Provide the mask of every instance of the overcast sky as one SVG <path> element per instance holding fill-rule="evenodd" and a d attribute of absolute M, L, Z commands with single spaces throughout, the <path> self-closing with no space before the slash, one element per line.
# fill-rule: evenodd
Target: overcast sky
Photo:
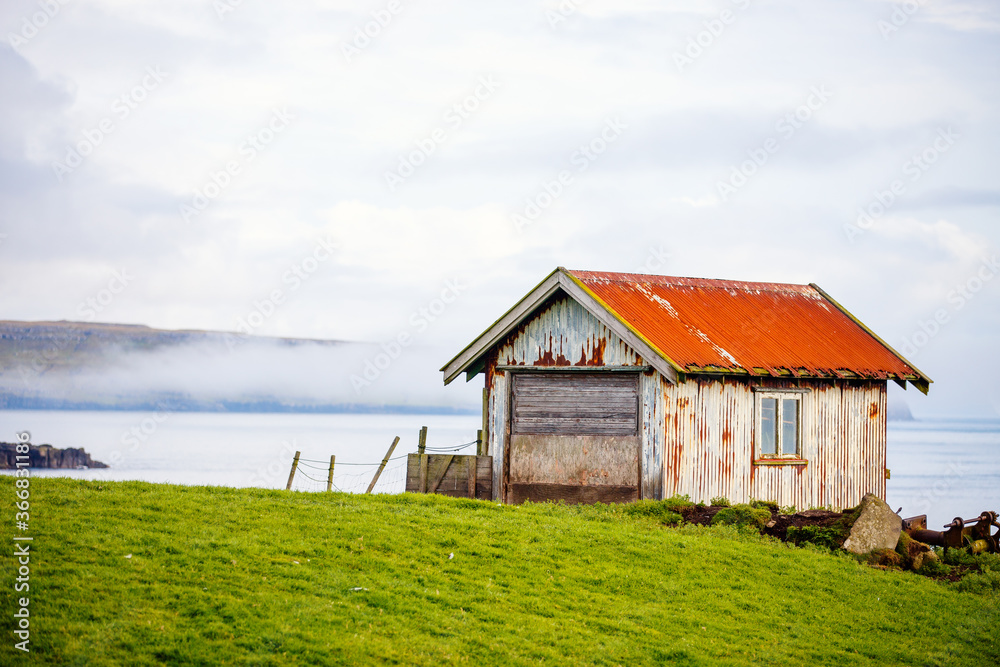
<path fill-rule="evenodd" d="M 916 414 L 1000 416 L 998 333 L 1000 329 L 1000 168 L 1000 5 L 993 0 L 913 2 L 620 1 L 468 3 L 395 0 L 266 3 L 259 0 L 4 0 L 0 16 L 0 319 L 134 322 L 157 327 L 236 330 L 244 320 L 256 334 L 383 342 L 408 334 L 407 364 L 439 380 L 437 369 L 556 267 L 794 283 L 816 282 L 934 379 L 930 398 L 906 392 Z M 466 400 L 479 389 L 448 387 Z"/>

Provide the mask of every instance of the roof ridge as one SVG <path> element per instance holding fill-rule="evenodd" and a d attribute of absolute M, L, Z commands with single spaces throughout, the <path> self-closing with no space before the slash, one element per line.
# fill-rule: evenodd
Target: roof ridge
<path fill-rule="evenodd" d="M 654 274 L 584 270 L 567 270 L 575 276 L 585 275 L 590 279 L 603 279 L 615 282 L 636 282 L 635 278 L 653 279 L 641 282 L 686 286 L 693 286 L 722 289 L 731 286 L 752 286 L 757 289 L 771 291 L 782 289 L 789 291 L 803 292 L 810 291 L 820 295 L 810 284 L 752 281 L 682 276 L 669 276 Z"/>

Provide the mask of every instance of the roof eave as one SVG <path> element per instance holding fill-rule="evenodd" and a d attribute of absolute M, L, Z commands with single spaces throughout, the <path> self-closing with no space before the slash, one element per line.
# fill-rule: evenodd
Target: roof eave
<path fill-rule="evenodd" d="M 928 394 L 929 390 L 929 386 L 933 381 L 906 358 L 881 338 L 849 311 L 815 283 L 808 283 L 814 289 L 824 298 L 865 331 L 896 357 L 910 368 L 917 374 L 918 378 L 908 378 L 911 384 L 924 394 Z"/>
<path fill-rule="evenodd" d="M 470 344 L 441 368 L 445 385 L 449 384 L 464 371 L 469 371 L 468 381 L 472 379 L 477 361 L 505 337 L 546 300 L 560 290 L 572 298 L 630 346 L 649 364 L 671 382 L 677 385 L 684 371 L 623 319 L 573 275 L 563 267 L 558 267 Z"/>
<path fill-rule="evenodd" d="M 557 268 L 467 346 L 440 369 L 444 375 L 444 384 L 448 385 L 482 355 L 498 342 L 524 318 L 560 288 L 559 276 L 561 268 Z"/>

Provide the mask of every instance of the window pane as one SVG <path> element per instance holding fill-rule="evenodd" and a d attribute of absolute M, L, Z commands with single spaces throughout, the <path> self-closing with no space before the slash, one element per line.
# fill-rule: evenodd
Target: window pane
<path fill-rule="evenodd" d="M 762 398 L 761 419 L 761 455 L 776 455 L 777 431 L 777 399 L 773 398 Z"/>
<path fill-rule="evenodd" d="M 796 399 L 782 399 L 782 403 L 781 418 L 782 422 L 781 443 L 782 455 L 797 455 L 798 451 L 798 444 L 797 440 L 798 432 L 798 405 L 799 401 Z"/>

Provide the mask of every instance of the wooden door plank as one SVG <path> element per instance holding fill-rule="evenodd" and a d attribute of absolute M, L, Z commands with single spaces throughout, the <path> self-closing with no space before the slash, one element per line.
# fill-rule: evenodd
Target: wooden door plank
<path fill-rule="evenodd" d="M 429 485 L 428 492 L 431 493 L 435 493 L 448 470 L 455 456 L 453 455 L 449 455 L 442 458 L 442 462 L 439 465 L 439 471 L 433 478 L 433 482 Z"/>

